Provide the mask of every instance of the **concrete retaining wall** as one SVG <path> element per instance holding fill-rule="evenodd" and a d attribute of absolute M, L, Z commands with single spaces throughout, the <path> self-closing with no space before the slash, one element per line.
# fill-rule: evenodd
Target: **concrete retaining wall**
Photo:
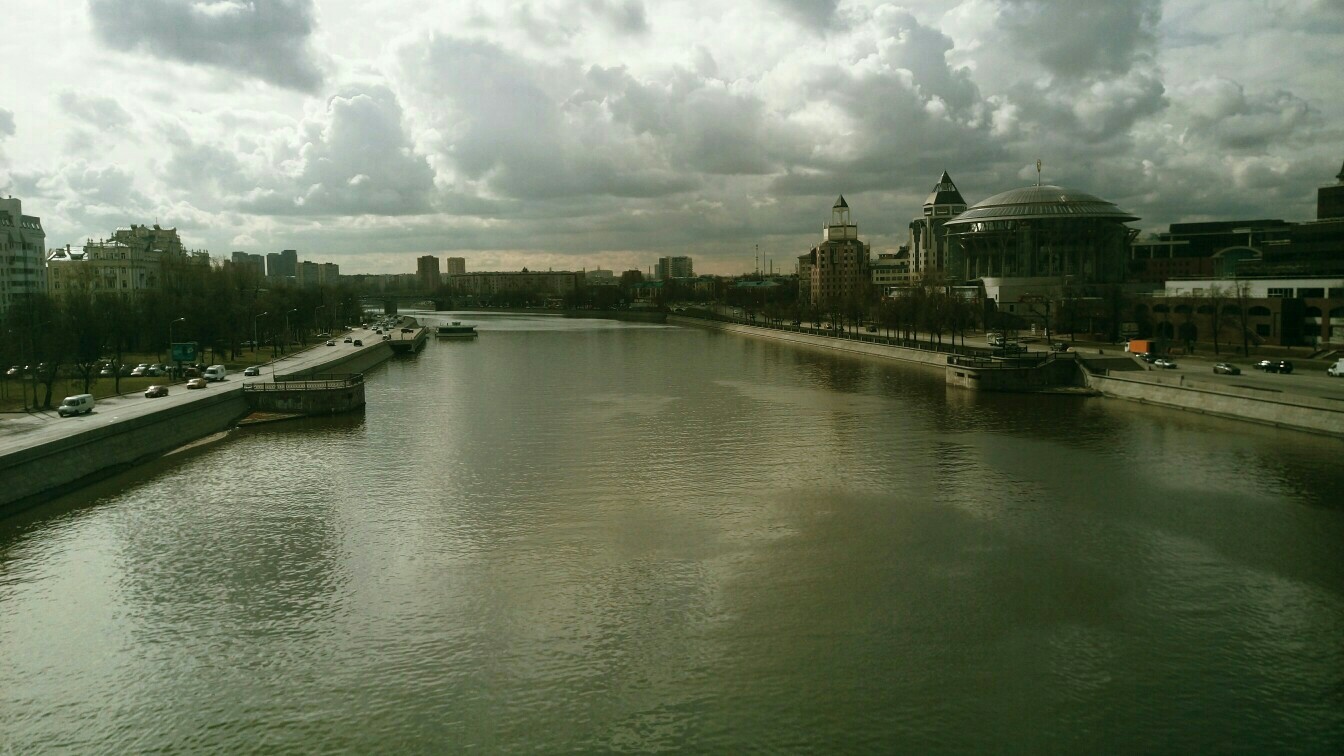
<path fill-rule="evenodd" d="M 743 335 L 821 348 L 833 351 L 873 356 L 932 366 L 941 369 L 946 368 L 947 354 L 931 350 L 924 350 L 802 333 L 732 323 L 671 315 L 666 319 L 669 324 L 696 326 L 736 333 Z"/>
<path fill-rule="evenodd" d="M 167 406 L 148 415 L 128 418 L 111 425 L 94 427 L 47 443 L 15 451 L 0 457 L 0 516 L 9 515 L 29 505 L 111 475 L 209 435 L 227 429 L 249 411 L 240 389 L 215 394 L 181 405 Z"/>
<path fill-rule="evenodd" d="M 1043 365 L 1031 367 L 990 367 L 982 368 L 960 365 L 947 365 L 946 382 L 950 385 L 976 390 L 1012 392 L 1032 392 L 1062 386 L 1078 385 L 1080 381 L 1078 375 L 1079 369 L 1074 360 L 1068 357 L 1060 357 Z"/>
<path fill-rule="evenodd" d="M 1178 377 L 1146 376 L 1142 379 L 1114 373 L 1108 376 L 1085 375 L 1086 384 L 1107 396 L 1269 425 L 1344 437 L 1344 402 L 1309 396 L 1289 394 L 1268 395 L 1264 392 L 1230 386 L 1206 387 L 1196 383 L 1187 385 Z"/>
<path fill-rule="evenodd" d="M 258 411 L 312 415 L 325 415 L 349 411 L 365 405 L 365 385 L 360 382 L 352 385 L 328 389 L 278 390 L 252 391 L 246 392 L 246 398 L 250 407 Z"/>

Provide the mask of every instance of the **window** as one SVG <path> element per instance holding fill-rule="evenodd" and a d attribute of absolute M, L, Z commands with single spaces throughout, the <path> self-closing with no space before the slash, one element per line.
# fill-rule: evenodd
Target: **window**
<path fill-rule="evenodd" d="M 1300 298 L 1324 298 L 1324 288 L 1299 288 L 1296 295 Z"/>
<path fill-rule="evenodd" d="M 1268 317 L 1272 314 L 1268 307 L 1260 306 L 1253 306 L 1248 309 L 1248 314 L 1253 317 Z"/>
<path fill-rule="evenodd" d="M 1291 298 L 1293 295 L 1293 290 L 1290 288 L 1269 288 L 1267 294 L 1268 298 Z"/>

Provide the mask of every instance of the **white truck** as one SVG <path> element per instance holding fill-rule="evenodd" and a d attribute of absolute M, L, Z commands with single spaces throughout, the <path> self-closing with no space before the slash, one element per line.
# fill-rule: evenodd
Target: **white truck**
<path fill-rule="evenodd" d="M 1328 376 L 1336 377 L 1340 377 L 1344 376 L 1344 359 L 1338 359 L 1335 363 L 1326 368 L 1326 372 Z"/>
<path fill-rule="evenodd" d="M 203 376 L 208 382 L 222 381 L 226 379 L 227 371 L 224 365 L 212 365 L 205 369 Z"/>

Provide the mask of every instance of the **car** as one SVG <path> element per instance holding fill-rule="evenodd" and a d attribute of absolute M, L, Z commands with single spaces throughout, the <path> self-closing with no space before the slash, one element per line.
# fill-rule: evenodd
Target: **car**
<path fill-rule="evenodd" d="M 344 338 L 343 343 L 352 343 L 353 340 L 352 337 L 348 337 Z"/>
<path fill-rule="evenodd" d="M 326 340 L 325 345 L 330 347 L 332 346 L 336 346 L 337 342 L 333 340 Z"/>
<path fill-rule="evenodd" d="M 382 328 L 377 328 L 374 330 L 375 334 L 382 334 L 383 331 Z"/>
<path fill-rule="evenodd" d="M 382 338 L 382 340 L 386 341 L 391 339 L 391 335 L 389 334 L 384 334 L 381 338 Z"/>
<path fill-rule="evenodd" d="M 1012 354 L 1020 354 L 1025 352 L 1026 348 L 1020 344 L 1011 342 L 1009 342 L 1002 345 L 999 349 L 1002 353 L 1011 355 Z"/>
<path fill-rule="evenodd" d="M 204 378 L 193 378 L 187 381 L 186 386 L 187 389 L 205 389 L 208 385 Z"/>
<path fill-rule="evenodd" d="M 1054 342 L 1051 347 L 1053 351 L 1058 352 L 1063 352 L 1068 351 L 1070 347 L 1068 343 L 1062 342 Z"/>
<path fill-rule="evenodd" d="M 353 346 L 358 347 L 362 347 L 363 343 L 361 339 L 354 339 L 353 342 Z"/>
<path fill-rule="evenodd" d="M 130 375 L 132 377 L 143 377 L 147 376 L 148 372 L 148 367 L 137 367 L 132 369 Z"/>
<path fill-rule="evenodd" d="M 1256 368 L 1268 373 L 1276 373 L 1289 374 L 1293 372 L 1293 363 L 1286 360 L 1281 360 L 1265 359 L 1256 363 Z"/>
<path fill-rule="evenodd" d="M 1165 358 L 1158 358 L 1153 363 L 1154 367 L 1165 369 L 1173 369 L 1177 368 L 1177 363 L 1173 360 Z"/>
<path fill-rule="evenodd" d="M 1222 362 L 1214 364 L 1213 371 L 1215 374 L 1238 375 L 1241 373 L 1240 369 L 1236 366 L 1229 363 Z"/>
<path fill-rule="evenodd" d="M 158 366 L 152 366 L 145 371 L 145 375 L 152 377 L 158 377 L 164 374 L 165 370 Z"/>
<path fill-rule="evenodd" d="M 112 368 L 104 368 L 99 371 L 99 377 L 111 377 L 115 374 Z"/>
<path fill-rule="evenodd" d="M 146 390 L 144 394 L 146 398 L 152 398 L 168 396 L 169 390 L 167 386 L 159 385 L 151 385 Z"/>
<path fill-rule="evenodd" d="M 1156 353 L 1148 352 L 1137 355 L 1146 362 L 1150 363 L 1154 363 L 1159 357 Z"/>
<path fill-rule="evenodd" d="M 254 365 L 246 368 L 243 373 L 245 377 L 252 377 L 259 376 L 261 372 L 259 367 Z"/>
<path fill-rule="evenodd" d="M 16 365 L 9 368 L 6 372 L 6 376 L 17 376 L 20 372 L 20 367 Z"/>
<path fill-rule="evenodd" d="M 91 413 L 95 404 L 94 397 L 90 394 L 82 394 L 65 397 L 61 404 L 57 409 L 58 415 L 64 417 L 74 415 Z"/>

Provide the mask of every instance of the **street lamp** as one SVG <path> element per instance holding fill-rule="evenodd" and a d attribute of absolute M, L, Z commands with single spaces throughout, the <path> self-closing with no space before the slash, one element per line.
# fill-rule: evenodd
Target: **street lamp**
<path fill-rule="evenodd" d="M 284 313 L 285 319 L 285 328 L 284 332 L 286 341 L 285 348 L 281 351 L 287 351 L 287 348 L 291 339 L 288 320 L 290 313 L 297 313 L 297 308 L 288 310 Z"/>
<path fill-rule="evenodd" d="M 314 310 L 314 325 L 315 329 L 320 329 L 320 322 L 318 318 L 318 311 L 326 309 L 326 305 L 318 305 Z"/>
<path fill-rule="evenodd" d="M 173 353 L 173 345 L 174 341 L 173 336 L 173 329 L 176 323 L 181 322 L 185 322 L 186 318 L 185 317 L 181 317 L 169 322 L 168 332 L 169 330 L 169 336 L 170 358 Z M 177 372 L 181 373 L 181 360 L 174 360 L 176 363 Z"/>
<path fill-rule="evenodd" d="M 254 357 L 259 345 L 258 340 L 257 322 L 259 318 L 268 315 L 268 312 L 262 312 L 254 317 L 254 334 L 253 345 Z"/>

